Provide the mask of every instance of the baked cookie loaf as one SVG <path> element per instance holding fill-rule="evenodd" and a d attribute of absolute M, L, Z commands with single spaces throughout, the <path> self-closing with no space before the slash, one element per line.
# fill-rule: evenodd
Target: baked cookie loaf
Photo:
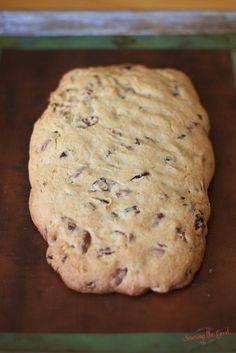
<path fill-rule="evenodd" d="M 208 138 L 209 120 L 188 77 L 181 72 L 171 69 L 150 69 L 140 65 L 126 65 L 118 66 L 79 68 L 69 72 L 63 76 L 57 89 L 51 94 L 49 106 L 35 124 L 31 139 L 30 148 L 29 174 L 31 186 L 29 205 L 33 221 L 48 244 L 47 260 L 70 288 L 82 292 L 99 293 L 118 292 L 137 296 L 149 289 L 161 293 L 187 285 L 198 270 L 204 255 L 207 226 L 210 210 L 207 190 L 214 171 L 214 158 L 211 144 Z"/>

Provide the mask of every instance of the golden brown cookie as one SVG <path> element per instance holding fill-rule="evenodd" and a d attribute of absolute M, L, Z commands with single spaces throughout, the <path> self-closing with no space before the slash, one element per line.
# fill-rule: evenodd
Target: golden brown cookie
<path fill-rule="evenodd" d="M 210 210 L 207 190 L 214 171 L 214 159 L 211 144 L 208 138 L 209 126 L 208 117 L 188 77 L 181 72 L 170 69 L 150 69 L 140 65 L 122 65 L 114 66 L 76 69 L 64 75 L 57 89 L 51 95 L 49 105 L 41 117 L 35 124 L 30 145 L 29 177 L 32 188 L 29 202 L 32 219 L 48 244 L 47 259 L 68 286 L 78 291 L 97 293 L 117 292 L 133 295 L 138 295 L 149 289 L 162 293 L 187 285 L 199 268 L 204 255 L 207 226 Z"/>

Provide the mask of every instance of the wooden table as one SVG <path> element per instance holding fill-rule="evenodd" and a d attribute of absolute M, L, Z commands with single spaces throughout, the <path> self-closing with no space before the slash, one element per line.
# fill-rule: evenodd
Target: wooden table
<path fill-rule="evenodd" d="M 32 9 L 30 10 L 38 9 L 42 10 L 51 9 L 58 10 L 56 9 L 68 10 L 72 9 L 83 10 L 132 10 L 150 10 L 157 9 L 155 10 L 192 9 L 197 10 L 201 9 L 210 10 L 208 9 L 232 10 L 236 9 L 236 0 L 191 0 L 193 1 L 185 0 L 144 0 L 146 1 L 138 0 L 96 0 L 91 1 L 87 0 L 40 0 L 35 1 L 29 0 L 0 0 L 0 9 L 12 9 L 10 10 L 19 9 Z"/>
<path fill-rule="evenodd" d="M 235 245 L 236 171 L 235 167 L 236 133 L 235 117 L 236 113 L 234 77 L 236 70 L 236 42 L 235 13 L 225 13 L 211 12 L 206 13 L 160 12 L 143 12 L 139 15 L 152 19 L 152 26 L 148 28 L 138 19 L 139 27 L 125 27 L 126 34 L 123 27 L 128 16 L 136 16 L 135 12 L 118 13 L 120 22 L 112 29 L 104 20 L 99 28 L 99 20 L 92 26 L 93 16 L 103 16 L 105 20 L 108 13 L 60 13 L 56 12 L 38 13 L 0 13 L 0 29 L 3 34 L 0 38 L 1 59 L 0 64 L 1 85 L 0 90 L 0 191 L 0 240 L 0 352 L 39 352 L 142 353 L 227 353 L 236 351 L 236 322 Z M 202 269 L 191 285 L 184 289 L 164 295 L 149 293 L 139 298 L 131 298 L 120 295 L 88 296 L 70 291 L 44 261 L 45 244 L 30 220 L 27 203 L 29 192 L 29 186 L 27 173 L 28 145 L 33 123 L 45 107 L 49 93 L 54 88 L 63 72 L 76 66 L 116 63 L 128 61 L 143 63 L 150 66 L 171 66 L 183 70 L 190 75 L 211 118 L 213 145 L 216 153 L 217 171 L 210 190 L 212 214 L 209 226 L 207 253 Z M 214 336 L 199 340 L 190 338 L 206 333 L 206 326 Z M 163 26 L 155 26 L 158 17 L 163 19 Z M 226 332 L 226 336 L 218 337 L 217 330 Z M 169 15 L 174 19 L 170 27 L 168 20 Z M 87 24 L 84 30 L 82 22 Z"/>

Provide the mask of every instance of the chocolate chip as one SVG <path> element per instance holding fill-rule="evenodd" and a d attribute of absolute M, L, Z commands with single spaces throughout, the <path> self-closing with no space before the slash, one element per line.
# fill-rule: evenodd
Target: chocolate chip
<path fill-rule="evenodd" d="M 112 231 L 112 233 L 116 233 L 121 235 L 125 235 L 125 232 L 119 230 L 116 230 Z"/>
<path fill-rule="evenodd" d="M 155 141 L 152 137 L 148 136 L 144 136 L 146 139 L 152 142 L 156 142 Z"/>
<path fill-rule="evenodd" d="M 148 172 L 143 172 L 143 173 L 136 175 L 129 180 L 132 181 L 136 179 L 139 179 L 146 176 L 149 176 L 151 174 Z"/>
<path fill-rule="evenodd" d="M 112 129 L 112 131 L 111 131 L 114 136 L 118 137 L 122 137 L 122 133 L 120 131 Z"/>
<path fill-rule="evenodd" d="M 64 256 L 61 260 L 62 264 L 63 262 L 63 265 L 68 257 L 68 255 L 64 255 Z"/>
<path fill-rule="evenodd" d="M 86 90 L 86 94 L 89 95 L 91 95 L 93 92 L 93 90 L 89 88 Z"/>
<path fill-rule="evenodd" d="M 202 115 L 198 113 L 197 115 L 200 120 L 204 119 L 203 118 Z"/>
<path fill-rule="evenodd" d="M 158 242 L 157 244 L 159 248 L 166 248 L 167 246 L 168 245 L 164 244 Z"/>
<path fill-rule="evenodd" d="M 165 156 L 164 159 L 165 162 L 169 162 L 172 161 L 172 157 L 170 156 Z"/>
<path fill-rule="evenodd" d="M 89 202 L 88 204 L 91 208 L 93 211 L 97 208 L 96 207 L 92 202 Z"/>
<path fill-rule="evenodd" d="M 174 84 L 174 86 L 171 91 L 172 95 L 172 96 L 176 97 L 180 96 L 179 85 L 176 81 Z"/>
<path fill-rule="evenodd" d="M 56 103 L 52 103 L 51 106 L 54 113 L 57 109 L 57 108 L 61 108 L 63 106 L 60 104 Z"/>
<path fill-rule="evenodd" d="M 136 93 L 136 92 L 133 87 L 127 87 L 126 91 L 130 93 Z"/>
<path fill-rule="evenodd" d="M 96 124 L 97 124 L 98 120 L 98 117 L 96 116 L 92 116 L 94 115 L 87 117 L 86 118 L 82 118 L 81 121 L 83 122 L 84 126 L 82 126 L 82 127 L 86 128 L 86 127 L 90 127 Z M 81 127 L 81 126 L 78 126 L 80 127 Z"/>
<path fill-rule="evenodd" d="M 107 150 L 106 153 L 106 157 L 108 157 L 113 153 L 109 150 Z"/>
<path fill-rule="evenodd" d="M 118 214 L 115 212 L 113 212 L 111 213 L 114 218 L 119 218 Z"/>
<path fill-rule="evenodd" d="M 91 244 L 92 239 L 90 233 L 88 231 L 84 231 L 83 233 L 82 240 L 83 241 L 82 246 L 82 254 L 85 254 L 88 250 Z"/>
<path fill-rule="evenodd" d="M 90 282 L 86 284 L 86 287 L 91 290 L 95 289 L 96 287 L 96 286 L 95 282 Z"/>
<path fill-rule="evenodd" d="M 135 234 L 134 233 L 130 233 L 128 238 L 129 242 L 134 242 L 136 238 Z"/>
<path fill-rule="evenodd" d="M 94 198 L 96 197 L 93 198 L 101 202 L 102 203 L 106 204 L 110 204 L 111 203 L 110 200 L 103 199 L 101 198 L 96 198 L 98 197 Z"/>
<path fill-rule="evenodd" d="M 63 152 L 60 154 L 60 158 L 66 158 L 68 156 L 67 152 L 63 151 L 65 152 Z"/>
<path fill-rule="evenodd" d="M 128 213 L 132 211 L 136 214 L 140 213 L 140 208 L 139 210 L 138 206 L 134 205 L 135 206 L 132 206 L 125 208 L 125 212 Z"/>
<path fill-rule="evenodd" d="M 105 247 L 107 248 L 100 248 L 98 251 L 98 255 L 99 257 L 105 255 L 110 255 L 114 253 L 116 251 L 111 250 L 111 248 L 109 247 Z"/>
<path fill-rule="evenodd" d="M 185 242 L 187 243 L 187 240 L 185 236 L 185 232 L 182 228 L 178 227 L 176 227 L 176 235 Z"/>
<path fill-rule="evenodd" d="M 186 134 L 182 134 L 178 136 L 178 139 L 182 139 L 186 137 Z"/>
<path fill-rule="evenodd" d="M 101 77 L 98 75 L 96 74 L 92 76 L 96 79 L 98 86 L 100 86 L 102 82 Z"/>

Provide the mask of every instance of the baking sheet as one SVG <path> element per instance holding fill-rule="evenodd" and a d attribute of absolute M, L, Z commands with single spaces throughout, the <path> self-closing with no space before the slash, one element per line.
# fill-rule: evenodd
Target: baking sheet
<path fill-rule="evenodd" d="M 19 51 L 3 51 L 0 67 L 1 84 L 0 89 L 0 216 L 0 332 L 49 332 L 94 333 L 137 332 L 193 332 L 203 327 L 222 328 L 229 327 L 231 332 L 236 330 L 236 283 L 235 279 L 236 259 L 235 253 L 236 239 L 236 182 L 235 152 L 236 148 L 236 104 L 230 53 L 226 50 L 167 50 L 163 51 L 147 50 L 107 50 L 97 51 L 93 50 Z M 203 103 L 210 116 L 212 129 L 211 133 L 216 159 L 216 174 L 210 189 L 210 198 L 212 206 L 212 214 L 209 224 L 206 255 L 202 268 L 191 285 L 187 288 L 163 295 L 150 292 L 142 296 L 133 298 L 117 294 L 99 295 L 79 294 L 67 288 L 56 273 L 47 265 L 45 257 L 46 245 L 31 221 L 28 208 L 29 185 L 27 172 L 28 152 L 28 144 L 34 121 L 39 117 L 46 106 L 49 94 L 56 86 L 60 77 L 64 72 L 77 66 L 116 64 L 123 62 L 130 62 L 146 64 L 151 67 L 172 67 L 183 70 L 191 77 Z"/>

